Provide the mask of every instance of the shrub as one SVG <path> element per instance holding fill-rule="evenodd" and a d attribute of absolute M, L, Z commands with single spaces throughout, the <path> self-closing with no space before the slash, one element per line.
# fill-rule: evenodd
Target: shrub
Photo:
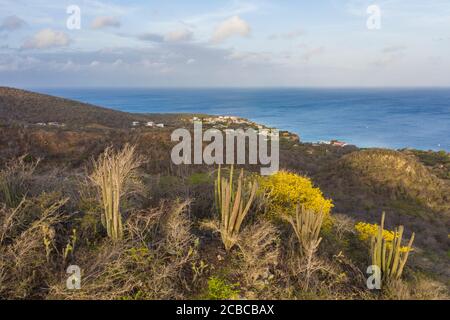
<path fill-rule="evenodd" d="M 93 250 L 78 248 L 74 258 L 78 265 L 82 266 L 82 285 L 80 290 L 70 291 L 66 289 L 66 283 L 67 275 L 63 272 L 59 281 L 50 286 L 48 299 L 98 299 L 102 300 L 119 299 L 186 299 L 191 289 L 191 266 L 197 256 L 197 238 L 192 234 L 191 223 L 187 215 L 187 209 L 189 201 L 162 202 L 161 207 L 139 212 L 133 212 L 125 223 L 126 235 L 122 241 L 112 243 L 107 238 Z"/>
<path fill-rule="evenodd" d="M 0 171 L 0 200 L 5 203 L 8 207 L 12 208 L 17 207 L 27 191 L 27 183 L 31 178 L 40 160 L 33 162 L 25 162 L 26 156 L 22 156 L 7 163 L 4 169 Z"/>
<path fill-rule="evenodd" d="M 242 233 L 241 240 L 238 244 L 239 248 L 237 265 L 235 269 L 247 290 L 255 290 L 266 297 L 270 297 L 273 293 L 266 290 L 274 276 L 271 270 L 277 266 L 280 255 L 280 240 L 278 231 L 271 222 L 263 220 L 255 223 L 246 228 Z"/>
<path fill-rule="evenodd" d="M 359 239 L 363 241 L 371 241 L 371 239 L 378 236 L 380 226 L 377 224 L 372 224 L 363 222 L 359 222 L 354 226 L 358 234 Z M 399 236 L 398 232 L 393 231 L 382 228 L 381 236 L 384 242 L 386 242 L 387 247 L 392 246 L 393 241 Z M 409 247 L 403 246 L 399 249 L 404 252 L 409 251 Z"/>
<path fill-rule="evenodd" d="M 285 171 L 281 171 L 271 176 L 260 178 L 260 192 L 264 194 L 268 200 L 268 205 L 269 215 L 281 217 L 288 215 L 294 216 L 298 204 L 302 205 L 304 209 L 316 212 L 322 212 L 326 217 L 333 206 L 332 201 L 324 198 L 320 189 L 314 187 L 310 179 Z"/>
<path fill-rule="evenodd" d="M 62 209 L 68 199 L 62 199 L 56 194 L 42 194 L 41 196 L 31 199 L 23 199 L 16 208 L 0 207 L 0 299 L 22 299 L 41 298 L 45 296 L 45 290 L 48 282 L 57 272 L 57 268 L 63 259 L 57 249 L 56 239 L 61 236 L 57 231 L 66 218 L 63 214 Z"/>
<path fill-rule="evenodd" d="M 215 277 L 211 277 L 208 281 L 208 291 L 205 299 L 214 300 L 228 300 L 237 299 L 239 294 L 239 290 L 237 288 L 239 284 L 231 284 L 227 281 L 221 278 Z"/>
<path fill-rule="evenodd" d="M 204 173 L 198 172 L 200 173 L 195 173 L 189 176 L 188 179 L 188 183 L 192 185 L 196 185 L 205 184 L 211 182 L 212 180 L 208 173 Z"/>

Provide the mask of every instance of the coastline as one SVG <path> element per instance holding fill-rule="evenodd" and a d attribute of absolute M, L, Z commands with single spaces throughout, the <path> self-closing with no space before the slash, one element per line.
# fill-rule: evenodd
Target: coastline
<path fill-rule="evenodd" d="M 39 91 L 113 109 L 136 114 L 195 114 L 199 112 L 213 115 L 238 116 L 267 126 L 271 126 L 301 135 L 302 141 L 313 143 L 323 140 L 340 140 L 364 148 L 376 147 L 397 150 L 408 148 L 427 151 L 429 150 L 450 152 L 449 136 L 450 110 L 448 103 L 450 99 L 450 89 L 440 89 L 424 88 L 415 90 L 401 89 L 364 89 L 326 88 L 318 89 L 296 88 L 275 88 L 221 89 L 131 88 L 122 89 L 94 88 L 87 89 L 68 88 L 64 89 L 40 89 Z"/>

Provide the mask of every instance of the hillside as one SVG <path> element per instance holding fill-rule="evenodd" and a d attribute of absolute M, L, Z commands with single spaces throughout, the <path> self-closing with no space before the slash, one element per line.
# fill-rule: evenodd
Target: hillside
<path fill-rule="evenodd" d="M 448 293 L 450 274 L 449 262 L 450 242 L 449 155 L 445 153 L 424 152 L 412 150 L 360 149 L 354 146 L 343 147 L 306 143 L 283 137 L 280 143 L 280 169 L 291 171 L 302 187 L 294 189 L 288 181 L 277 191 L 300 192 L 305 197 L 322 192 L 325 199 L 331 199 L 334 206 L 330 213 L 331 224 L 320 233 L 323 238 L 316 258 L 319 266 L 312 277 L 309 289 L 304 290 L 303 262 L 296 254 L 297 247 L 288 224 L 283 224 L 282 219 L 270 221 L 264 213 L 265 200 L 259 199 L 242 226 L 241 242 L 230 252 L 224 249 L 217 233 L 205 229 L 205 220 L 216 218 L 214 179 L 217 167 L 202 165 L 173 166 L 170 157 L 172 146 L 170 135 L 175 127 L 191 125 L 188 115 L 134 115 L 63 99 L 15 89 L 0 88 L 0 231 L 8 235 L 0 245 L 0 268 L 4 266 L 4 278 L 0 277 L 0 298 L 56 298 L 145 299 L 178 298 L 190 299 L 222 297 L 223 292 L 239 292 L 239 297 L 247 299 L 368 299 L 404 297 L 403 293 L 374 293 L 366 290 L 364 276 L 368 261 L 368 247 L 358 239 L 355 227 L 356 222 L 379 223 L 382 210 L 386 212 L 386 227 L 393 231 L 394 226 L 404 225 L 407 237 L 416 232 L 414 250 L 408 262 L 404 284 L 413 298 L 441 297 L 440 292 Z M 121 206 L 127 238 L 118 245 L 112 245 L 101 218 L 103 208 L 92 182 L 93 162 L 110 146 L 117 150 L 128 144 L 135 146 L 139 167 L 133 174 L 133 180 Z M 82 290 L 73 294 L 65 290 L 66 267 L 69 263 L 87 266 L 90 280 Z M 33 219 L 39 217 L 40 209 L 57 208 L 58 215 L 47 221 L 58 235 L 52 239 L 34 228 Z M 148 119 L 168 124 L 165 128 L 130 127 L 131 121 L 144 121 Z M 37 122 L 62 122 L 66 127 L 36 126 Z M 15 226 L 1 219 L 17 213 L 19 225 Z M 245 166 L 247 177 L 254 177 L 259 170 L 251 166 Z M 51 240 L 56 250 L 43 246 Z M 26 202 L 22 209 L 21 201 L 25 196 Z M 25 238 L 33 244 L 31 248 Z"/>
<path fill-rule="evenodd" d="M 142 115 L 136 115 L 108 109 L 70 100 L 13 88 L 0 87 L 0 121 L 6 123 L 17 123 L 30 124 L 54 122 L 63 123 L 71 127 L 100 125 L 99 126 L 118 128 L 129 128 L 132 121 L 145 121 L 146 117 Z"/>
<path fill-rule="evenodd" d="M 322 178 L 332 183 L 334 189 L 350 188 L 376 196 L 384 197 L 388 201 L 403 201 L 422 208 L 426 212 L 446 213 L 450 212 L 450 186 L 448 182 L 438 177 L 429 169 L 422 164 L 415 156 L 392 150 L 371 149 L 351 153 L 343 157 L 323 171 L 327 174 Z M 416 214 L 421 215 L 421 211 L 409 212 L 411 215 Z"/>

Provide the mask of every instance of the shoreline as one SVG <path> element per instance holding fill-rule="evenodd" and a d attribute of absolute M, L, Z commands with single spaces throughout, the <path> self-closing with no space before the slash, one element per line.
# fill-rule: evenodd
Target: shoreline
<path fill-rule="evenodd" d="M 261 129 L 277 129 L 281 132 L 285 132 L 294 137 L 298 137 L 301 144 L 309 144 L 313 146 L 320 145 L 327 145 L 339 147 L 355 147 L 358 149 L 383 149 L 395 151 L 406 151 L 406 150 L 437 153 L 444 152 L 450 155 L 450 150 L 440 149 L 431 149 L 408 147 L 408 146 L 399 148 L 380 146 L 363 146 L 356 144 L 350 143 L 340 138 L 334 138 L 327 140 L 323 140 L 319 139 L 314 141 L 308 140 L 303 140 L 300 133 L 287 130 L 280 128 L 276 128 L 263 123 L 239 116 L 235 115 L 224 115 L 192 113 L 185 113 L 170 112 L 166 113 L 132 113 L 135 114 L 149 116 L 155 115 L 162 116 L 168 115 L 185 117 L 189 116 L 192 118 L 200 117 L 201 118 L 214 118 L 218 119 L 223 118 L 236 118 L 244 121 L 251 126 L 261 126 Z"/>

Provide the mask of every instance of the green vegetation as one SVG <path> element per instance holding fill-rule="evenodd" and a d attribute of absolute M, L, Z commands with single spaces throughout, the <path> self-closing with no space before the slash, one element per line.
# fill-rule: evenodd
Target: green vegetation
<path fill-rule="evenodd" d="M 228 300 L 237 299 L 239 292 L 238 288 L 238 284 L 231 284 L 227 282 L 227 280 L 216 277 L 212 277 L 208 279 L 208 291 L 206 295 L 206 299 L 211 300 Z"/>

